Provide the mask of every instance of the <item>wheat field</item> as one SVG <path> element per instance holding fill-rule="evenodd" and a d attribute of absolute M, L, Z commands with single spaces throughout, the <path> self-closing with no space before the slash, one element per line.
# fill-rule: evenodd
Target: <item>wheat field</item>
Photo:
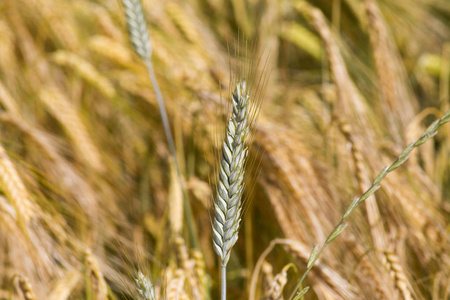
<path fill-rule="evenodd" d="M 387 299 L 450 300 L 450 123 L 450 62 L 450 2 L 445 0 L 163 0 L 141 0 L 143 19 L 127 6 L 141 2 L 133 0 L 0 0 L 0 299 L 22 300 L 109 299 L 218 299 L 221 292 L 221 266 L 226 259 L 227 299 L 292 299 L 296 290 L 309 289 L 295 299 Z M 236 79 L 249 75 L 242 66 L 253 66 L 255 82 L 250 99 L 256 98 L 260 117 L 252 122 L 245 176 L 239 183 L 243 198 L 233 219 L 233 233 L 220 234 L 220 243 L 216 237 L 222 226 L 217 203 L 218 175 L 224 126 Z M 233 235 L 231 247 L 223 244 L 229 234 Z M 161 114 L 162 97 L 168 115 Z M 174 142 L 168 144 L 168 126 Z M 299 285 L 305 270 L 310 271 Z"/>

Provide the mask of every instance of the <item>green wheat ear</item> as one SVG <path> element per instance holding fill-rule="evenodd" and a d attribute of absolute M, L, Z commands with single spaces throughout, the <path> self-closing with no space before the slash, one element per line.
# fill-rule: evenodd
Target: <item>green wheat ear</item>
<path fill-rule="evenodd" d="M 146 22 L 142 6 L 140 0 L 122 0 L 125 10 L 126 19 L 127 27 L 130 39 L 134 49 L 145 62 L 150 62 L 152 51 L 151 42 L 148 30 L 147 29 Z"/>
<path fill-rule="evenodd" d="M 221 259 L 223 265 L 227 265 L 231 250 L 238 238 L 238 233 L 240 225 L 242 208 L 242 197 L 244 186 L 244 179 L 245 165 L 248 153 L 247 148 L 250 122 L 249 121 L 249 95 L 245 81 L 236 84 L 235 92 L 232 95 L 233 106 L 231 118 L 229 120 L 226 130 L 226 135 L 223 142 L 222 149 L 222 159 L 220 165 L 216 198 L 214 202 L 213 239 L 213 244 L 215 251 Z"/>
<path fill-rule="evenodd" d="M 215 251 L 220 258 L 221 262 L 221 299 L 226 300 L 226 267 L 229 260 L 231 251 L 238 239 L 239 232 L 243 209 L 244 176 L 250 142 L 254 123 L 259 111 L 260 98 L 256 96 L 255 99 L 251 99 L 249 86 L 245 80 L 241 80 L 236 83 L 234 91 L 232 94 L 232 111 L 227 124 L 221 150 L 221 157 L 218 174 L 217 192 L 213 200 L 213 218 L 212 222 L 213 240 L 213 246 Z"/>
<path fill-rule="evenodd" d="M 155 300 L 155 295 L 153 287 L 153 285 L 150 279 L 146 276 L 139 270 L 135 278 L 135 286 L 139 296 L 139 300 Z"/>

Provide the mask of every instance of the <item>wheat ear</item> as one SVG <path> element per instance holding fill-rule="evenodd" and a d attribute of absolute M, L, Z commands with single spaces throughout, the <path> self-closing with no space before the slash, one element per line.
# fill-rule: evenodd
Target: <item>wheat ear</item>
<path fill-rule="evenodd" d="M 219 170 L 216 199 L 214 201 L 214 218 L 212 226 L 213 232 L 213 245 L 215 251 L 221 259 L 222 269 L 222 299 L 226 299 L 226 268 L 230 255 L 231 250 L 238 238 L 238 233 L 240 225 L 242 208 L 242 197 L 244 186 L 244 177 L 245 165 L 248 151 L 247 150 L 248 139 L 251 122 L 249 119 L 249 94 L 245 81 L 236 84 L 235 92 L 232 95 L 232 114 L 227 125 L 225 136 L 222 146 L 222 159 Z"/>
<path fill-rule="evenodd" d="M 183 207 L 192 243 L 194 248 L 198 248 L 198 241 L 193 221 L 192 213 L 188 202 L 185 187 L 176 153 L 174 140 L 171 131 L 163 97 L 156 78 L 151 60 L 152 49 L 151 42 L 142 6 L 140 0 L 122 0 L 125 10 L 126 21 L 129 35 L 135 51 L 142 59 L 147 69 L 157 99 L 161 117 L 170 152 L 176 168 L 178 179 L 182 188 L 183 198 Z"/>
<path fill-rule="evenodd" d="M 135 281 L 135 286 L 139 296 L 139 300 L 155 300 L 155 295 L 152 282 L 151 281 L 148 276 L 146 276 L 139 270 L 136 276 Z"/>
<path fill-rule="evenodd" d="M 347 226 L 346 222 L 355 209 L 376 191 L 380 188 L 381 181 L 391 172 L 402 165 L 409 157 L 410 154 L 413 150 L 421 145 L 437 134 L 437 131 L 439 127 L 450 121 L 450 110 L 445 113 L 441 119 L 435 121 L 426 129 L 418 140 L 410 143 L 397 158 L 397 160 L 390 165 L 386 166 L 376 177 L 369 188 L 359 197 L 355 197 L 344 214 L 341 220 L 331 232 L 322 246 L 316 245 L 313 249 L 308 260 L 306 272 L 305 271 L 288 299 L 290 300 L 294 299 L 296 294 L 307 274 L 312 268 L 325 248 L 329 244 L 343 232 Z"/>
<path fill-rule="evenodd" d="M 19 287 L 23 295 L 24 300 L 36 300 L 36 297 L 29 281 L 26 277 L 20 274 L 16 274 L 12 277 L 11 281 L 10 298 L 12 299 L 11 295 L 14 281 L 16 278 L 18 279 Z"/>

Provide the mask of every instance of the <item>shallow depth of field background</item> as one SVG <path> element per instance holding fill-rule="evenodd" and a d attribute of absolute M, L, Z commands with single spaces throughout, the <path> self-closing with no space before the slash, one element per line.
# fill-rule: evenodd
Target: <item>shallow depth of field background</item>
<path fill-rule="evenodd" d="M 285 299 L 301 275 L 313 245 L 323 243 L 355 195 L 360 195 L 383 167 L 389 163 L 434 120 L 449 109 L 450 59 L 450 2 L 443 0 L 319 0 L 315 1 L 251 0 L 143 0 L 153 48 L 154 68 L 166 102 L 198 240 L 198 248 L 187 230 L 180 189 L 170 157 L 156 99 L 145 69 L 128 41 L 123 9 L 119 0 L 0 0 L 0 299 L 8 299 L 11 285 L 14 299 L 24 299 L 19 278 L 27 278 L 37 299 L 122 299 L 135 297 L 132 278 L 138 268 L 151 277 L 156 289 L 168 299 L 218 299 L 219 264 L 211 243 L 210 216 L 212 166 L 216 163 L 216 125 L 224 122 L 220 99 L 228 99 L 230 66 L 235 62 L 234 49 L 239 49 L 246 63 L 258 56 L 271 72 L 250 154 L 260 164 L 259 177 L 254 169 L 248 173 L 248 203 L 239 237 L 228 265 L 228 299 L 248 299 L 254 267 L 263 250 L 277 237 L 296 241 L 290 246 L 276 245 L 264 263 L 256 288 L 258 299 L 268 293 L 275 275 L 288 265 Z M 354 213 L 345 232 L 326 249 L 317 266 L 309 274 L 305 283 L 312 288 L 303 299 L 448 299 L 450 291 L 450 124 L 446 124 L 432 140 L 415 150 L 406 164 L 386 177 L 380 190 Z"/>

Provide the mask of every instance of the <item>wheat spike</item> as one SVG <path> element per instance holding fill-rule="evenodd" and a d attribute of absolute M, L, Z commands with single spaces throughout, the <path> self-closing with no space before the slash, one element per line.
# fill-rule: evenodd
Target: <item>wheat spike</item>
<path fill-rule="evenodd" d="M 20 225 L 26 225 L 33 215 L 35 210 L 32 199 L 29 194 L 13 163 L 7 154 L 6 151 L 0 143 L 0 188 L 7 198 L 13 205 L 16 211 L 19 223 L 24 222 Z"/>
<path fill-rule="evenodd" d="M 148 276 L 146 276 L 139 270 L 136 276 L 135 281 L 135 286 L 139 296 L 139 300 L 155 300 L 155 295 L 152 282 L 151 281 Z"/>
<path fill-rule="evenodd" d="M 177 247 L 177 253 L 178 259 L 185 273 L 186 280 L 187 286 L 186 290 L 189 290 L 190 294 L 192 298 L 197 299 L 201 298 L 200 293 L 201 287 L 199 279 L 196 275 L 195 264 L 195 260 L 190 258 L 189 255 L 188 250 L 183 239 L 180 237 L 175 238 L 175 243 Z M 182 205 L 182 203 L 179 204 Z"/>
<path fill-rule="evenodd" d="M 284 299 L 283 294 L 283 289 L 287 282 L 287 273 L 288 269 L 293 265 L 289 264 L 283 268 L 282 271 L 275 276 L 270 283 L 268 290 L 267 290 L 265 295 L 265 299 L 270 300 L 282 300 Z"/>
<path fill-rule="evenodd" d="M 79 283 L 81 281 L 82 277 L 81 273 L 77 270 L 67 271 L 61 278 L 56 279 L 52 289 L 47 299 L 50 300 L 64 300 L 69 299 L 74 290 Z"/>
<path fill-rule="evenodd" d="M 393 280 L 396 288 L 398 289 L 404 300 L 414 300 L 409 289 L 409 285 L 408 280 L 398 259 L 397 255 L 390 251 L 384 251 L 383 253 L 382 260 L 383 264 Z"/>
<path fill-rule="evenodd" d="M 169 276 L 171 280 L 168 280 L 168 283 L 166 289 L 166 299 L 169 300 L 181 300 L 188 299 L 187 295 L 185 291 L 185 283 L 186 277 L 184 271 L 181 269 L 177 269 L 173 274 L 173 276 Z"/>
<path fill-rule="evenodd" d="M 98 299 L 108 299 L 108 287 L 102 272 L 101 271 L 97 260 L 90 249 L 86 249 L 85 252 L 86 266 L 95 279 L 98 285 L 97 286 L 97 293 Z"/>
<path fill-rule="evenodd" d="M 267 261 L 263 261 L 261 268 L 261 271 L 263 275 L 263 282 L 264 294 L 269 294 L 269 291 L 271 287 L 271 285 L 274 280 L 273 270 L 273 266 L 269 263 Z"/>
<path fill-rule="evenodd" d="M 203 300 L 206 297 L 208 285 L 208 280 L 206 270 L 206 266 L 204 258 L 202 252 L 196 249 L 193 249 L 191 254 L 195 262 L 194 268 L 196 277 L 197 277 L 200 284 L 200 292 Z"/>
<path fill-rule="evenodd" d="M 63 93 L 56 89 L 50 89 L 48 90 L 42 90 L 39 96 L 41 101 L 49 111 L 61 124 L 73 142 L 78 155 L 88 165 L 100 172 L 104 171 L 104 166 L 101 159 L 101 156 L 93 142 L 86 127 L 84 125 L 76 108 L 70 102 Z"/>
<path fill-rule="evenodd" d="M 190 42 L 194 44 L 199 44 L 202 40 L 195 26 L 192 21 L 192 17 L 186 13 L 186 9 L 182 7 L 175 2 L 172 1 L 167 4 L 166 10 L 169 16 L 185 37 Z"/>
<path fill-rule="evenodd" d="M 138 71 L 138 67 L 133 61 L 133 52 L 129 48 L 114 40 L 108 37 L 99 35 L 93 37 L 89 40 L 88 45 L 89 49 L 98 54 L 106 58 L 119 65 L 130 68 L 134 70 Z"/>
<path fill-rule="evenodd" d="M 149 33 L 147 29 L 146 22 L 143 9 L 140 0 L 121 0 L 125 8 L 126 19 L 128 31 L 130 38 L 135 50 L 139 55 L 145 62 L 150 62 L 152 50 L 151 42 L 149 37 Z"/>
<path fill-rule="evenodd" d="M 2 82 L 0 79 L 0 104 L 4 106 L 5 108 L 10 114 L 17 115 L 19 114 L 19 110 L 18 105 L 14 98 L 11 95 L 6 87 Z"/>
<path fill-rule="evenodd" d="M 249 94 L 245 82 L 241 82 L 236 85 L 236 89 L 232 96 L 233 104 L 233 111 L 226 130 L 226 134 L 222 148 L 222 160 L 220 165 L 218 189 L 214 205 L 213 240 L 214 249 L 221 259 L 222 265 L 226 265 L 229 259 L 231 249 L 237 241 L 241 218 L 242 201 L 241 201 L 244 185 L 244 172 L 247 155 L 247 139 L 249 131 Z"/>
<path fill-rule="evenodd" d="M 18 279 L 19 287 L 22 293 L 25 300 L 36 300 L 36 298 L 34 292 L 30 283 L 28 279 L 22 275 L 16 275 L 12 278 L 14 279 L 16 276 Z"/>
<path fill-rule="evenodd" d="M 386 292 L 385 293 L 385 288 L 382 284 L 377 276 L 376 270 L 370 260 L 368 259 L 360 245 L 356 241 L 353 237 L 350 239 L 346 240 L 346 243 L 355 256 L 359 259 L 360 263 L 361 272 L 363 276 L 360 276 L 359 280 L 360 279 L 372 285 L 375 292 L 376 297 L 381 300 L 385 300 L 389 299 Z"/>
<path fill-rule="evenodd" d="M 94 87 L 100 92 L 104 95 L 109 98 L 114 98 L 116 95 L 116 91 L 114 87 L 111 82 L 98 71 L 93 65 L 83 58 L 73 53 L 63 50 L 59 50 L 54 53 L 52 57 L 54 62 L 59 65 L 66 66 L 71 68 L 83 79 Z"/>

